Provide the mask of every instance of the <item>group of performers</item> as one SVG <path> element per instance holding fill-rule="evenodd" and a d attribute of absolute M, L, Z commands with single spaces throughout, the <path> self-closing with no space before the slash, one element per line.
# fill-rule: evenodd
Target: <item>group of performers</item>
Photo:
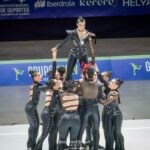
<path fill-rule="evenodd" d="M 120 101 L 119 92 L 118 90 L 124 81 L 118 79 L 114 79 L 110 80 L 111 72 L 101 72 L 97 70 L 95 60 L 93 47 L 92 43 L 92 39 L 96 35 L 87 31 L 85 28 L 86 23 L 84 18 L 79 17 L 77 21 L 77 29 L 67 31 L 68 35 L 63 42 L 51 49 L 52 53 L 52 70 L 48 73 L 49 79 L 43 86 L 41 83 L 42 78 L 39 72 L 35 71 L 30 71 L 29 73 L 33 79 L 33 83 L 30 87 L 30 95 L 29 100 L 25 107 L 25 111 L 29 122 L 28 138 L 27 145 L 27 150 L 42 150 L 43 143 L 46 137 L 49 135 L 48 141 L 49 145 L 49 150 L 79 150 L 83 149 L 98 150 L 102 149 L 109 150 L 125 150 L 124 145 L 124 140 L 123 136 L 121 132 L 122 120 L 122 113 L 119 107 Z M 68 61 L 67 70 L 63 67 L 57 68 L 57 53 L 67 41 L 72 41 L 73 47 L 70 51 Z M 41 91 L 45 92 L 45 106 L 43 110 L 41 115 L 42 123 L 42 133 L 38 140 L 39 122 L 39 117 L 37 107 L 40 99 L 40 95 Z M 105 140 L 105 148 L 99 144 L 100 138 L 100 134 L 99 130 L 100 126 L 100 114 L 99 105 L 103 105 L 102 118 L 102 123 L 104 132 Z M 73 69 L 78 59 L 81 67 L 81 79 L 77 80 L 72 80 Z M 89 48 L 92 59 L 89 63 L 88 58 L 87 44 L 89 44 Z M 84 131 L 86 131 L 86 138 L 84 143 L 82 139 Z M 69 135 L 69 145 L 67 145 L 67 139 Z M 59 141 L 57 139 L 59 134 Z"/>

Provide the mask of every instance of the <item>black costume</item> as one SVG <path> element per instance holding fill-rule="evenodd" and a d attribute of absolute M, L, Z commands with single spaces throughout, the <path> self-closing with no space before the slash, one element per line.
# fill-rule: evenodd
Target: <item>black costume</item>
<path fill-rule="evenodd" d="M 81 61 L 85 62 L 83 63 L 88 63 L 88 54 L 86 46 L 89 41 L 89 43 L 90 51 L 93 63 L 95 63 L 94 52 L 92 44 L 91 38 L 93 34 L 87 31 L 86 32 L 86 36 L 84 38 L 80 39 L 79 38 L 77 31 L 78 30 L 67 30 L 68 35 L 61 43 L 56 46 L 57 49 L 60 49 L 67 41 L 71 40 L 73 45 L 73 47 L 70 51 L 69 58 L 68 57 L 68 62 L 67 71 L 66 80 L 70 80 L 72 79 L 72 75 L 74 67 L 77 61 L 78 58 L 81 64 Z"/>
<path fill-rule="evenodd" d="M 61 110 L 60 94 L 59 91 L 54 91 L 53 96 L 55 98 L 51 98 L 53 99 L 52 107 L 51 111 L 52 109 L 52 122 L 51 127 L 49 133 L 49 150 L 57 150 L 57 142 L 58 128 L 60 116 Z"/>
<path fill-rule="evenodd" d="M 58 128 L 59 118 L 60 120 L 61 107 L 60 96 L 58 91 L 54 91 L 54 97 L 51 109 L 52 115 L 52 120 L 51 127 L 49 131 L 49 140 L 48 138 L 49 144 L 49 150 L 57 150 L 57 142 Z M 55 78 L 56 68 L 57 65 L 56 62 L 53 62 L 52 66 L 53 70 L 52 68 L 52 74 L 49 78 L 55 79 L 53 78 Z M 63 79 L 64 78 L 61 78 L 61 82 Z"/>
<path fill-rule="evenodd" d="M 87 81 L 83 81 L 81 84 L 82 94 L 83 99 L 84 99 L 82 107 L 85 107 L 83 108 L 82 108 L 84 112 L 82 121 L 81 126 L 81 127 L 78 139 L 81 141 L 84 130 L 86 127 L 88 123 L 88 122 L 90 118 L 93 128 L 93 133 L 92 131 L 93 137 L 93 144 L 92 143 L 91 146 L 93 145 L 94 148 L 94 150 L 97 150 L 98 148 L 100 136 L 99 132 L 100 120 L 99 112 L 98 107 L 98 101 L 97 99 L 101 98 L 102 94 L 102 87 L 100 83 Z"/>
<path fill-rule="evenodd" d="M 60 118 L 59 129 L 59 143 L 58 150 L 64 150 L 66 147 L 66 141 L 68 133 L 70 132 L 70 149 L 74 149 L 77 150 L 78 143 L 77 142 L 77 138 L 80 128 L 80 117 L 78 109 L 79 107 L 79 99 L 78 95 L 72 93 L 66 92 L 65 92 L 60 95 L 61 99 L 62 107 L 63 110 Z"/>
<path fill-rule="evenodd" d="M 92 122 L 91 118 L 89 118 L 88 123 L 86 129 L 86 142 L 85 140 L 86 146 L 87 144 L 90 148 L 92 146 L 93 136 L 93 131 Z M 98 79 L 102 84 L 103 85 L 102 88 L 102 94 L 103 92 L 107 95 L 109 91 L 108 85 L 108 81 L 107 83 L 103 78 L 103 77 L 100 72 L 97 72 L 98 78 Z M 99 144 L 99 149 L 104 149 L 104 147 L 100 145 Z"/>
<path fill-rule="evenodd" d="M 105 149 L 108 150 L 113 150 L 114 140 L 115 142 L 115 150 L 125 150 L 124 145 L 124 139 L 122 134 L 121 131 L 123 116 L 122 118 L 122 113 L 119 107 L 118 103 L 119 97 L 119 95 L 118 90 L 116 95 L 116 91 L 110 91 L 107 96 L 108 99 L 110 95 L 111 96 L 116 96 L 115 99 L 115 100 L 109 102 L 109 100 L 106 101 L 108 101 L 106 105 L 104 105 L 102 117 L 103 123 L 104 134 L 105 136 L 106 145 Z"/>
<path fill-rule="evenodd" d="M 54 122 L 54 113 L 53 106 L 54 108 L 56 104 L 54 104 L 59 102 L 59 92 L 57 91 L 53 91 L 49 89 L 49 90 L 46 91 L 45 104 L 45 106 L 42 112 L 41 116 L 43 124 L 42 134 L 41 135 L 36 145 L 36 146 L 35 150 L 42 150 L 42 146 L 45 139 L 51 130 L 53 126 Z M 50 134 L 49 136 L 54 136 Z M 53 143 L 48 143 L 51 144 Z"/>
<path fill-rule="evenodd" d="M 36 146 L 35 150 L 42 150 L 42 146 L 44 141 L 48 134 L 49 134 L 49 150 L 53 150 L 57 149 L 57 145 L 56 142 L 57 138 L 58 124 L 60 108 L 60 100 L 59 91 L 51 90 L 49 86 L 49 81 L 47 83 L 47 87 L 44 87 L 46 88 L 42 90 L 45 91 L 46 91 L 45 104 L 45 106 L 42 112 L 41 117 L 43 122 L 43 126 L 42 133 L 36 145 Z M 55 77 L 56 67 L 56 62 L 52 62 L 52 71 L 50 75 L 49 73 L 49 80 L 52 79 L 56 78 Z"/>
<path fill-rule="evenodd" d="M 40 92 L 40 88 L 41 84 L 37 83 L 34 83 L 34 84 L 30 86 L 30 94 L 29 101 L 26 105 L 25 108 L 25 112 L 26 112 L 29 123 L 30 124 L 28 132 L 28 140 L 27 145 L 28 149 L 34 150 L 36 144 L 36 140 L 38 135 L 39 125 L 39 116 L 37 110 L 37 106 L 39 102 Z"/>

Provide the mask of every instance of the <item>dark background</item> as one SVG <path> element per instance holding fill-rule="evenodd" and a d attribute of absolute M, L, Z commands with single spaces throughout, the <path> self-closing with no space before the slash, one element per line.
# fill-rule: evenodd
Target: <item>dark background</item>
<path fill-rule="evenodd" d="M 0 41 L 16 41 L 37 40 L 43 40 L 60 39 L 64 38 L 66 35 L 65 29 L 72 29 L 76 27 L 76 19 L 78 18 L 64 18 L 62 19 L 44 19 L 22 20 L 1 20 L 0 23 Z M 87 23 L 87 29 L 92 32 L 96 33 L 98 39 L 99 38 L 124 38 L 145 37 L 150 37 L 150 15 L 145 15 L 147 16 L 132 16 L 110 17 L 97 17 L 85 18 Z"/>
<path fill-rule="evenodd" d="M 0 60 L 38 59 L 46 59 L 51 57 L 49 54 L 51 48 L 58 44 L 60 41 L 66 37 L 66 29 L 72 29 L 76 28 L 76 22 L 77 18 L 66 18 L 62 19 L 43 19 L 21 20 L 0 20 Z M 96 33 L 97 37 L 97 44 L 94 43 L 95 55 L 100 57 L 103 56 L 113 56 L 136 55 L 145 55 L 150 54 L 150 15 L 144 16 L 132 16 L 110 17 L 97 17 L 85 18 L 87 23 L 86 28 L 90 31 Z M 58 58 L 64 58 L 68 57 L 69 49 L 70 51 L 71 45 L 67 43 L 58 54 Z"/>

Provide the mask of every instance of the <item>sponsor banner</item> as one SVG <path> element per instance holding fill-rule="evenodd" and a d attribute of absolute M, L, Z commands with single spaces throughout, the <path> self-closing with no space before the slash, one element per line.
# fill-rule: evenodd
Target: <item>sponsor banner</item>
<path fill-rule="evenodd" d="M 111 66 L 113 74 L 113 77 L 122 78 L 120 79 L 127 80 L 150 80 L 150 58 L 145 58 L 147 59 L 135 59 L 119 60 L 112 60 L 111 62 Z"/>
<path fill-rule="evenodd" d="M 1 74 L 0 82 L 0 86 L 19 85 L 28 85 L 32 83 L 32 81 L 30 75 L 27 73 L 31 70 L 35 70 L 40 72 L 42 76 L 43 80 L 42 83 L 46 82 L 48 79 L 47 72 L 52 69 L 52 65 L 50 61 L 44 62 L 39 62 L 35 63 L 31 61 L 28 62 L 24 63 L 20 62 L 22 63 L 17 62 L 13 64 L 0 64 Z M 81 73 L 77 72 L 81 70 L 77 67 L 80 65 L 76 65 L 74 71 L 74 79 L 75 79 L 79 78 L 79 74 Z M 57 67 L 62 66 L 66 67 L 67 66 L 67 62 L 65 61 L 61 61 L 63 62 L 57 62 Z"/>
<path fill-rule="evenodd" d="M 121 57 L 117 58 L 109 57 L 105 59 L 97 58 L 97 65 L 101 72 L 106 71 L 112 71 L 112 77 L 115 78 L 120 78 L 124 80 L 150 80 L 150 55 L 148 58 L 148 55 L 145 59 L 144 57 L 138 58 L 131 58 L 133 57 L 127 58 L 129 57 L 123 58 Z M 32 83 L 32 81 L 28 73 L 29 70 L 35 70 L 39 71 L 42 75 L 43 79 L 43 83 L 47 81 L 48 80 L 47 73 L 52 68 L 50 60 L 40 60 L 32 61 L 28 60 L 30 61 L 11 61 L 1 61 L 0 64 L 1 75 L 0 80 L 0 86 L 21 85 L 28 85 Z M 80 78 L 80 66 L 78 62 L 74 70 L 73 79 L 75 80 Z M 67 61 L 63 60 L 59 60 L 57 63 L 57 67 L 62 66 L 67 66 Z"/>
<path fill-rule="evenodd" d="M 21 19 L 42 18 L 57 18 L 72 17 L 85 16 L 83 17 L 102 16 L 116 16 L 133 15 L 137 15 L 150 14 L 150 0 L 1 0 L 0 3 L 0 19 Z"/>

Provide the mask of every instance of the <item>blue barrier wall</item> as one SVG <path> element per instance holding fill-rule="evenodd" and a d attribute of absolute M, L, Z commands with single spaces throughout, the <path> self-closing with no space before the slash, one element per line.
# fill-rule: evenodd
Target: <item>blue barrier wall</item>
<path fill-rule="evenodd" d="M 150 55 L 144 56 L 146 55 L 142 55 L 140 56 L 130 56 L 118 57 L 114 57 L 96 58 L 96 62 L 98 67 L 101 71 L 102 72 L 108 70 L 113 72 L 112 77 L 115 77 L 120 78 L 124 80 L 150 80 Z M 42 74 L 43 78 L 43 82 L 47 81 L 47 72 L 52 69 L 51 68 L 51 60 L 45 59 L 41 60 L 29 60 L 23 61 L 25 60 L 19 61 L 0 61 L 0 69 L 1 73 L 0 80 L 0 86 L 21 85 L 28 85 L 32 83 L 30 76 L 28 75 L 28 71 L 31 70 L 36 70 L 40 72 Z M 75 79 L 79 79 L 80 77 L 80 69 L 79 62 L 75 68 L 73 78 Z M 67 64 L 67 59 L 58 59 L 57 66 L 66 66 Z"/>

